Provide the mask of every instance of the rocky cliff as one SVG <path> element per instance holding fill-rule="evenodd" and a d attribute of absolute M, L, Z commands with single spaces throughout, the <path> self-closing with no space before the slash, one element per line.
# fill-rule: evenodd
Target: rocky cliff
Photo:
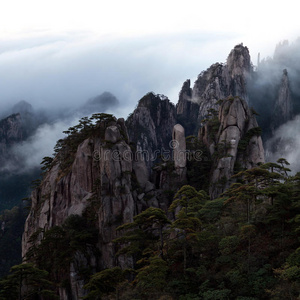
<path fill-rule="evenodd" d="M 27 139 L 35 130 L 38 123 L 32 107 L 30 104 L 23 100 L 13 106 L 11 110 L 5 113 L 9 115 L 1 120 L 0 121 L 0 170 L 6 165 L 19 165 L 18 159 L 11 150 L 12 146 L 13 146 Z M 11 163 L 9 162 L 11 159 Z"/>
<path fill-rule="evenodd" d="M 90 211 L 95 214 L 96 222 L 95 226 L 99 229 L 99 249 L 101 253 L 101 268 L 113 267 L 116 263 L 115 251 L 112 241 L 116 236 L 115 227 L 132 220 L 136 212 L 132 186 L 133 158 L 131 149 L 127 142 L 123 129 L 124 121 L 120 120 L 104 121 L 95 128 L 89 137 L 83 140 L 77 147 L 70 160 L 66 165 L 63 161 L 59 161 L 59 155 L 54 160 L 50 169 L 46 174 L 41 184 L 32 194 L 32 206 L 26 222 L 23 237 L 23 257 L 25 257 L 31 247 L 43 238 L 42 232 L 33 243 L 31 239 L 32 235 L 40 230 L 46 231 L 53 227 L 62 225 L 69 216 L 86 214 Z M 69 279 L 73 289 L 82 291 L 82 281 L 73 279 L 78 271 L 72 264 Z M 69 296 L 65 289 L 60 289 L 60 299 L 78 299 L 83 294 Z M 131 263 L 119 261 L 120 266 L 125 266 Z M 63 155 L 63 148 L 59 154 Z"/>
<path fill-rule="evenodd" d="M 91 125 L 61 141 L 62 147 L 52 162 L 41 183 L 33 192 L 31 196 L 32 204 L 31 209 L 25 224 L 22 245 L 22 251 L 24 259 L 31 253 L 33 248 L 40 244 L 44 237 L 45 232 L 58 226 L 62 226 L 69 216 L 77 215 L 94 220 L 92 225 L 98 230 L 97 243 L 97 248 L 102 255 L 96 257 L 89 253 L 88 258 L 79 251 L 69 269 L 64 271 L 68 276 L 67 280 L 72 288 L 59 288 L 60 299 L 79 299 L 79 297 L 84 296 L 83 281 L 79 274 L 79 266 L 83 264 L 99 270 L 116 266 L 124 268 L 131 266 L 133 262 L 120 256 L 116 257 L 117 249 L 113 241 L 117 236 L 116 228 L 125 223 L 132 222 L 133 216 L 150 206 L 159 207 L 166 210 L 169 205 L 167 198 L 160 189 L 150 182 L 145 174 L 147 170 L 145 162 L 136 155 L 135 148 L 129 145 L 127 130 L 123 119 L 116 119 L 108 115 L 102 114 L 96 125 Z M 160 175 L 166 175 L 161 180 L 165 184 L 167 175 L 161 170 Z M 160 144 L 162 139 L 156 139 Z M 177 176 L 175 170 L 173 178 Z M 166 105 L 170 105 L 167 101 Z"/>
<path fill-rule="evenodd" d="M 179 99 L 177 105 L 176 104 L 177 121 L 184 126 L 186 133 L 187 136 L 192 135 L 195 133 L 199 126 L 198 122 L 199 104 L 193 101 L 192 100 L 192 95 L 193 91 L 191 87 L 191 83 L 189 79 L 185 81 L 179 94 Z"/>
<path fill-rule="evenodd" d="M 6 161 L 7 160 L 11 158 L 10 148 L 15 144 L 23 140 L 24 140 L 24 131 L 22 119 L 21 115 L 18 113 L 19 114 L 14 114 L 0 121 L 0 162 L 1 168 L 3 167 Z"/>
<path fill-rule="evenodd" d="M 190 87 L 190 80 L 186 80 L 179 95 L 179 100 L 177 106 L 177 114 L 180 122 L 186 127 L 188 135 L 191 134 L 196 134 L 197 130 L 201 127 L 200 122 L 205 119 L 211 109 L 218 109 L 217 101 L 226 98 L 229 96 L 239 96 L 247 102 L 249 101 L 247 86 L 249 78 L 251 78 L 253 71 L 251 64 L 250 56 L 248 48 L 239 43 L 230 53 L 225 64 L 216 63 L 211 66 L 205 71 L 201 72 L 194 84 L 193 88 Z"/>
<path fill-rule="evenodd" d="M 215 64 L 206 71 L 200 74 L 192 90 L 189 79 L 183 85 L 176 108 L 165 96 L 148 93 L 138 103 L 137 107 L 125 122 L 106 114 L 95 114 L 91 120 L 83 119 L 79 125 L 69 129 L 69 136 L 59 142 L 58 152 L 55 158 L 51 159 L 43 179 L 32 193 L 32 206 L 26 222 L 23 237 L 23 256 L 25 260 L 45 239 L 46 233 L 57 226 L 63 226 L 70 216 L 77 215 L 89 220 L 89 224 L 97 229 L 96 247 L 99 251 L 98 255 L 88 251 L 78 250 L 70 263 L 64 271 L 68 285 L 59 287 L 60 299 L 67 300 L 84 296 L 83 280 L 80 274 L 80 265 L 89 266 L 95 271 L 118 266 L 123 268 L 130 267 L 135 260 L 115 255 L 119 249 L 113 241 L 117 236 L 116 228 L 125 223 L 132 222 L 134 216 L 149 207 L 157 207 L 166 211 L 179 187 L 186 183 L 198 181 L 196 177 L 190 180 L 191 173 L 187 174 L 191 165 L 191 156 L 187 156 L 186 135 L 192 133 L 199 129 L 198 136 L 200 143 L 192 142 L 193 150 L 201 154 L 208 150 L 212 159 L 211 167 L 203 177 L 210 178 L 209 192 L 212 199 L 218 197 L 231 182 L 231 176 L 239 170 L 251 168 L 264 161 L 263 147 L 259 129 L 253 111 L 249 109 L 247 102 L 246 79 L 251 73 L 250 59 L 248 49 L 242 45 L 238 45 L 232 50 L 225 65 Z M 199 167 L 202 157 L 198 157 L 198 162 L 192 166 Z"/>
<path fill-rule="evenodd" d="M 275 104 L 272 115 L 271 130 L 274 134 L 274 130 L 281 125 L 292 119 L 292 103 L 290 87 L 289 79 L 287 70 L 285 69 L 284 68 L 280 84 L 278 91 L 278 95 L 276 99 Z"/>
<path fill-rule="evenodd" d="M 232 183 L 231 178 L 234 173 L 241 170 L 253 168 L 259 164 L 264 162 L 264 150 L 261 137 L 261 130 L 257 123 L 254 113 L 249 108 L 246 102 L 239 97 L 230 97 L 222 102 L 218 110 L 218 114 L 216 114 L 210 119 L 206 123 L 199 131 L 198 137 L 208 148 L 213 158 L 213 162 L 210 181 L 210 195 L 212 199 L 217 197 Z"/>
<path fill-rule="evenodd" d="M 136 150 L 141 152 L 150 173 L 155 163 L 159 161 L 159 159 L 166 151 L 170 151 L 170 143 L 172 139 L 172 130 L 176 123 L 176 110 L 174 105 L 170 102 L 168 98 L 162 95 L 156 95 L 153 93 L 147 93 L 139 102 L 137 107 L 131 115 L 127 118 L 126 125 L 128 130 L 130 141 L 136 145 Z"/>
<path fill-rule="evenodd" d="M 24 235 L 24 254 L 28 249 L 27 241 L 30 235 L 38 228 L 43 228 L 47 229 L 60 224 L 71 214 L 81 214 L 88 205 L 88 199 L 90 199 L 95 191 L 95 183 L 101 187 L 106 186 L 105 192 L 111 192 L 111 198 L 109 194 L 100 194 L 104 204 L 109 206 L 108 211 L 113 212 L 118 216 L 117 209 L 112 203 L 118 198 L 121 203 L 126 202 L 127 206 L 132 200 L 128 194 L 128 190 L 131 186 L 130 176 L 128 174 L 132 172 L 132 166 L 131 149 L 121 136 L 121 127 L 116 120 L 109 123 L 107 128 L 98 127 L 100 137 L 96 138 L 93 134 L 79 144 L 67 163 L 62 160 L 66 159 L 61 157 L 64 147 L 54 160 L 49 171 L 46 174 L 40 186 L 33 192 L 32 199 L 32 208 L 28 220 Z M 128 221 L 132 218 L 125 213 L 121 218 Z M 123 195 L 119 192 L 122 185 L 125 186 Z M 104 219 L 108 222 L 105 218 L 109 218 L 113 216 L 107 214 Z M 134 213 L 134 209 L 129 205 L 129 209 Z"/>

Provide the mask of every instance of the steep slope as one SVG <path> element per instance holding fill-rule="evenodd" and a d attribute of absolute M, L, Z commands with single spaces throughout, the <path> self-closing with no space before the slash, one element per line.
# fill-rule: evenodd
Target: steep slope
<path fill-rule="evenodd" d="M 156 95 L 153 93 L 147 93 L 139 102 L 137 107 L 134 111 L 128 118 L 126 121 L 130 141 L 136 145 L 136 150 L 142 153 L 149 172 L 155 163 L 159 161 L 159 157 L 166 151 L 170 151 L 170 143 L 172 139 L 172 132 L 173 128 L 176 123 L 176 110 L 174 105 L 170 102 L 168 98 L 162 95 Z"/>
<path fill-rule="evenodd" d="M 20 159 L 12 150 L 14 146 L 23 141 L 28 137 L 29 129 L 26 125 L 27 125 L 23 116 L 19 113 L 13 114 L 4 119 L 0 121 L 0 176 L 5 173 L 7 173 L 18 170 L 18 168 L 22 166 L 22 163 Z"/>
<path fill-rule="evenodd" d="M 251 77 L 253 73 L 253 69 L 251 65 L 249 50 L 243 44 L 239 44 L 229 53 L 226 64 L 216 63 L 211 66 L 205 71 L 201 72 L 194 84 L 193 88 L 190 87 L 190 80 L 186 80 L 179 95 L 179 100 L 177 106 L 177 113 L 179 122 L 186 127 L 188 135 L 191 134 L 196 134 L 197 130 L 201 127 L 201 121 L 205 119 L 211 109 L 218 110 L 218 105 L 217 104 L 218 100 L 227 98 L 229 96 L 239 96 L 247 102 L 249 101 L 248 93 L 247 89 L 248 81 Z"/>
<path fill-rule="evenodd" d="M 241 44 L 234 47 L 234 48 L 230 53 L 227 59 L 227 63 L 223 65 L 224 64 L 217 63 L 213 65 L 208 69 L 200 74 L 194 84 L 192 96 L 192 100 L 200 105 L 199 112 L 199 118 L 201 119 L 205 117 L 211 108 L 216 109 L 216 102 L 229 96 L 239 96 L 248 102 L 247 87 L 247 79 L 251 74 L 252 71 L 249 52 L 248 48 Z"/>
<path fill-rule="evenodd" d="M 115 228 L 124 223 L 131 221 L 136 211 L 132 190 L 132 152 L 130 147 L 126 142 L 126 134 L 122 129 L 124 124 L 122 119 L 118 120 L 106 116 L 94 127 L 90 128 L 89 134 L 78 133 L 67 140 L 57 156 L 53 161 L 41 184 L 34 191 L 31 196 L 32 206 L 26 222 L 23 237 L 23 258 L 27 254 L 32 246 L 38 244 L 43 237 L 42 232 L 63 224 L 70 215 L 90 216 L 96 220 L 94 225 L 99 231 L 98 241 L 101 254 L 100 268 L 105 268 L 114 266 L 116 262 L 115 251 L 112 241 L 116 236 Z M 72 287 L 71 291 L 63 288 L 59 289 L 60 299 L 76 299 L 83 294 L 76 294 L 76 290 L 82 291 L 82 281 L 75 276 L 79 269 L 71 265 L 69 270 L 63 270 L 69 274 L 69 280 Z M 64 151 L 67 143 L 76 136 L 78 146 L 72 144 L 73 152 L 66 154 L 69 159 L 67 163 Z M 97 265 L 95 258 L 92 255 L 87 263 Z M 31 239 L 32 235 L 42 230 L 35 240 Z M 125 267 L 129 262 L 118 261 L 120 265 Z"/>
<path fill-rule="evenodd" d="M 4 209 L 9 209 L 19 204 L 21 199 L 28 196 L 28 192 L 31 180 L 35 180 L 39 173 L 39 167 L 25 172 L 23 168 L 24 166 L 22 152 L 21 153 L 14 151 L 14 147 L 19 145 L 34 133 L 36 123 L 35 116 L 32 112 L 32 108 L 31 105 L 24 101 L 23 101 L 14 106 L 13 110 L 17 112 L 8 116 L 0 121 L 0 211 Z"/>
<path fill-rule="evenodd" d="M 199 104 L 192 101 L 192 95 L 193 91 L 191 87 L 191 83 L 190 80 L 186 80 L 183 85 L 181 90 L 179 94 L 179 99 L 177 104 L 176 105 L 177 121 L 184 126 L 184 127 L 186 131 L 186 136 L 193 135 L 198 128 L 199 126 L 197 122 L 198 118 L 199 108 Z"/>
<path fill-rule="evenodd" d="M 19 162 L 17 161 L 13 161 L 18 159 L 11 150 L 13 146 L 25 140 L 35 132 L 37 126 L 41 124 L 31 105 L 27 101 L 22 100 L 13 106 L 10 112 L 11 114 L 0 121 L 0 172 L 6 164 L 9 168 L 9 166 L 14 165 L 18 166 Z M 42 121 L 45 122 L 45 120 Z"/>
<path fill-rule="evenodd" d="M 278 92 L 278 96 L 276 99 L 275 106 L 272 115 L 271 132 L 272 130 L 272 134 L 276 128 L 292 119 L 292 104 L 290 86 L 289 80 L 288 73 L 286 69 L 284 69 L 283 72 Z"/>
<path fill-rule="evenodd" d="M 106 114 L 98 114 L 92 118 L 97 120 L 95 124 L 84 119 L 85 124 L 81 123 L 81 129 L 73 132 L 63 140 L 58 141 L 58 154 L 53 160 L 49 158 L 48 169 L 43 179 L 33 192 L 31 196 L 32 203 L 30 212 L 25 224 L 22 245 L 23 258 L 36 259 L 31 256 L 34 249 L 44 241 L 48 232 L 62 226 L 74 215 L 78 215 L 89 221 L 89 227 L 94 227 L 97 231 L 96 243 L 97 255 L 89 250 L 88 252 L 78 249 L 73 259 L 61 272 L 60 280 L 64 279 L 68 283 L 68 287 L 62 287 L 58 290 L 60 299 L 78 299 L 84 295 L 83 278 L 80 272 L 82 267 L 97 270 L 119 266 L 123 268 L 130 267 L 133 262 L 120 256 L 115 256 L 118 250 L 113 241 L 117 236 L 116 228 L 125 223 L 132 222 L 134 216 L 150 206 L 167 209 L 169 199 L 162 191 L 149 181 L 145 173 L 147 169 L 145 163 L 136 156 L 135 147 L 130 147 L 124 120 L 115 118 Z M 166 186 L 169 173 L 162 171 L 160 175 L 164 174 L 162 181 Z M 178 176 L 174 169 L 173 181 Z"/>
<path fill-rule="evenodd" d="M 210 195 L 212 199 L 218 197 L 232 182 L 231 177 L 236 172 L 243 169 L 250 169 L 264 162 L 264 150 L 261 137 L 261 130 L 258 126 L 255 116 L 245 101 L 238 97 L 231 97 L 221 102 L 218 112 L 216 112 L 213 117 L 206 122 L 205 126 L 199 130 L 198 138 L 205 143 L 213 158 L 213 164 L 211 172 L 210 187 Z"/>
<path fill-rule="evenodd" d="M 22 124 L 22 119 L 20 114 L 14 114 L 0 121 L 0 152 L 1 166 L 3 166 L 3 161 L 9 157 L 9 148 L 16 143 L 22 141 L 24 138 L 24 132 Z"/>
<path fill-rule="evenodd" d="M 226 65 L 216 64 L 200 74 L 192 90 L 189 79 L 184 84 L 179 96 L 179 101 L 176 107 L 165 96 L 149 93 L 140 100 L 136 108 L 126 121 L 104 114 L 95 114 L 91 119 L 83 118 L 78 125 L 68 129 L 69 136 L 59 141 L 56 147 L 57 157 L 46 160 L 47 171 L 31 196 L 32 206 L 25 224 L 22 246 L 24 259 L 35 260 L 36 250 L 47 241 L 49 231 L 55 235 L 69 226 L 65 225 L 75 215 L 83 218 L 87 228 L 93 228 L 97 231 L 96 239 L 89 243 L 81 243 L 88 248 L 82 248 L 79 243 L 72 246 L 72 258 L 68 257 L 59 274 L 55 274 L 56 283 L 65 282 L 57 289 L 61 300 L 77 299 L 85 295 L 83 270 L 89 269 L 89 275 L 107 268 L 118 266 L 123 268 L 130 267 L 135 263 L 134 257 L 125 259 L 122 255 L 116 255 L 120 249 L 113 241 L 118 235 L 116 228 L 133 220 L 136 215 L 150 207 L 162 208 L 166 212 L 179 187 L 187 183 L 191 176 L 188 167 L 192 165 L 188 153 L 187 144 L 194 147 L 191 151 L 198 151 L 199 157 L 193 158 L 194 167 L 205 171 L 204 176 L 210 179 L 209 191 L 211 199 L 217 198 L 231 183 L 231 176 L 240 170 L 252 168 L 264 161 L 264 152 L 259 128 L 254 113 L 247 104 L 247 79 L 252 71 L 248 49 L 242 45 L 237 45 L 228 56 Z M 201 156 L 206 150 L 212 158 L 212 164 L 208 163 L 204 168 L 199 167 L 205 157 Z M 198 140 L 194 137 L 187 143 L 185 137 L 198 130 Z M 167 156 L 164 162 L 159 159 L 159 155 Z M 200 193 L 206 199 L 205 192 Z M 190 182 L 197 182 L 197 177 Z M 53 268 L 50 263 L 49 271 Z"/>

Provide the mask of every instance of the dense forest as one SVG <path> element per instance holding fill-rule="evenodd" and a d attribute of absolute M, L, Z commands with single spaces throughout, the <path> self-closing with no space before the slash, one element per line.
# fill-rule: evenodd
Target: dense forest
<path fill-rule="evenodd" d="M 290 175 L 289 163 L 283 158 L 274 163 L 266 163 L 252 169 L 236 172 L 233 183 L 219 198 L 211 200 L 207 195 L 207 190 L 196 190 L 199 186 L 194 174 L 192 181 L 180 187 L 174 194 L 172 203 L 167 212 L 159 208 L 150 207 L 134 217 L 133 222 L 124 224 L 117 228 L 118 236 L 114 241 L 114 246 L 117 250 L 117 255 L 132 263 L 130 267 L 123 269 L 117 266 L 103 270 L 96 270 L 86 265 L 81 267 L 80 275 L 85 284 L 87 295 L 82 299 L 177 299 L 181 300 L 204 299 L 234 299 L 243 300 L 266 299 L 299 299 L 300 253 L 299 243 L 300 221 L 300 174 Z M 101 257 L 97 245 L 96 215 L 92 211 L 86 210 L 83 216 L 71 215 L 62 226 L 56 226 L 45 232 L 40 243 L 31 248 L 24 262 L 11 268 L 9 275 L 1 279 L 0 299 L 33 299 L 37 296 L 41 296 L 45 299 L 56 299 L 58 287 L 69 285 L 68 277 L 70 265 L 77 255 L 83 255 L 87 262 L 91 256 Z M 11 211 L 6 211 L 2 217 L 12 220 L 2 234 L 8 236 L 14 232 L 12 226 L 18 226 L 17 219 L 22 223 L 24 217 L 21 208 L 15 208 Z M 31 239 L 37 238 L 38 232 Z M 204 181 L 202 187 L 208 186 Z"/>

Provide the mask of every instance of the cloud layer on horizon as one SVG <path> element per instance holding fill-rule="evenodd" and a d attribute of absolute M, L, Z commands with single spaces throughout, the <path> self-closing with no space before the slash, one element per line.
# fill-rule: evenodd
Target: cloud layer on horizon
<path fill-rule="evenodd" d="M 126 117 L 132 111 L 141 97 L 151 91 L 168 96 L 173 103 L 177 102 L 180 89 L 183 83 L 187 78 L 196 79 L 197 75 L 215 62 L 226 62 L 227 55 L 235 45 L 241 42 L 240 36 L 234 34 L 226 36 L 210 32 L 190 32 L 174 34 L 125 38 L 112 36 L 100 37 L 84 31 L 59 34 L 53 34 L 41 32 L 19 39 L 7 39 L 0 41 L 2 46 L 0 50 L 0 113 L 22 99 L 31 103 L 36 110 L 43 109 L 48 112 L 61 113 L 69 110 L 74 111 L 89 99 L 98 95 L 105 91 L 113 93 L 120 100 L 120 106 L 108 112 L 120 117 Z M 40 127 L 33 137 L 15 149 L 18 154 L 23 155 L 26 167 L 37 166 L 43 156 L 50 155 L 56 141 L 69 124 L 60 121 Z"/>
<path fill-rule="evenodd" d="M 88 99 L 107 91 L 113 93 L 120 101 L 124 111 L 130 112 L 143 95 L 151 91 L 168 96 L 172 102 L 176 103 L 182 83 L 188 78 L 195 78 L 201 72 L 217 61 L 225 62 L 227 56 L 236 43 L 240 42 L 239 37 L 234 35 L 228 36 L 221 36 L 207 32 L 193 32 L 176 34 L 126 38 L 117 38 L 110 36 L 103 37 L 95 36 L 88 32 L 74 32 L 57 35 L 40 33 L 19 39 L 7 39 L 1 41 L 2 46 L 0 50 L 0 109 L 4 109 L 8 105 L 13 104 L 21 100 L 26 100 L 35 107 L 48 109 L 52 110 L 78 106 Z"/>

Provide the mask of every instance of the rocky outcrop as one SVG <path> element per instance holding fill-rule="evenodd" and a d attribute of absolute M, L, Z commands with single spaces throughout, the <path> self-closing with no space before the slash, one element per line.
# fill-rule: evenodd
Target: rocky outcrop
<path fill-rule="evenodd" d="M 166 152 L 170 152 L 169 144 L 172 139 L 172 131 L 173 127 L 176 123 L 176 110 L 174 105 L 164 96 L 160 95 L 156 95 L 153 93 L 147 93 L 139 102 L 137 107 L 134 111 L 128 118 L 126 122 L 130 141 L 136 145 L 136 151 L 141 153 L 150 173 L 152 168 L 157 161 L 159 161 L 159 157 Z"/>
<path fill-rule="evenodd" d="M 245 101 L 238 97 L 231 97 L 224 101 L 220 106 L 218 115 L 208 121 L 206 125 L 199 130 L 199 139 L 202 140 L 210 151 L 214 159 L 211 178 L 210 197 L 215 198 L 221 194 L 230 184 L 232 175 L 239 170 L 252 168 L 264 162 L 264 151 L 262 141 L 260 136 L 261 132 L 254 115 L 249 108 Z"/>
<path fill-rule="evenodd" d="M 177 173 L 182 180 L 185 180 L 186 172 L 187 159 L 186 154 L 186 146 L 185 131 L 183 127 L 179 124 L 176 124 L 173 129 L 172 139 L 172 143 L 173 157 L 175 169 Z"/>
<path fill-rule="evenodd" d="M 247 98 L 246 79 L 251 73 L 249 50 L 241 44 L 232 50 L 225 65 L 216 63 L 206 71 L 200 74 L 192 90 L 188 79 L 184 84 L 179 96 L 179 101 L 176 107 L 165 96 L 149 93 L 140 100 L 136 108 L 126 121 L 122 119 L 117 120 L 109 115 L 99 114 L 100 121 L 91 122 L 93 129 L 83 127 L 84 138 L 77 132 L 69 141 L 67 150 L 62 148 L 51 164 L 41 183 L 32 193 L 32 206 L 26 222 L 23 237 L 23 258 L 27 254 L 33 245 L 38 245 L 43 237 L 44 232 L 56 226 L 60 226 L 72 215 L 86 216 L 87 213 L 93 213 L 95 225 L 98 230 L 97 248 L 101 254 L 98 262 L 91 252 L 88 260 L 79 250 L 68 271 L 69 284 L 72 288 L 72 299 L 84 297 L 83 282 L 79 275 L 76 260 L 86 265 L 90 264 L 99 270 L 116 266 L 129 267 L 133 264 L 133 259 L 116 256 L 117 247 L 112 241 L 117 237 L 116 228 L 121 225 L 132 221 L 134 216 L 149 207 L 158 207 L 167 211 L 174 194 L 180 186 L 188 182 L 185 132 L 192 133 L 200 127 L 198 134 L 200 143 L 194 143 L 196 147 L 207 148 L 213 158 L 212 167 L 206 174 L 210 179 L 210 198 L 215 198 L 221 194 L 230 183 L 231 176 L 240 169 L 251 168 L 264 161 L 264 156 L 260 132 L 255 117 L 245 101 L 238 96 Z M 71 299 L 65 288 L 59 290 L 61 300 Z M 39 233 L 35 240 L 30 238 L 37 232 Z M 159 157 L 165 155 L 165 159 L 160 161 Z M 238 95 L 223 99 L 229 95 Z M 212 166 L 209 161 L 208 169 Z"/>
<path fill-rule="evenodd" d="M 218 63 L 216 63 L 208 69 L 200 74 L 195 82 L 193 89 L 193 95 L 192 97 L 193 101 L 199 104 L 198 119 L 200 120 L 204 118 L 208 113 L 209 109 L 217 109 L 217 101 L 224 98 L 229 95 L 229 76 L 228 71 L 225 65 Z"/>
<path fill-rule="evenodd" d="M 272 132 L 281 125 L 292 119 L 292 106 L 291 95 L 289 79 L 287 70 L 285 69 L 282 76 L 280 86 L 278 92 L 278 96 L 276 100 L 275 105 L 272 116 L 271 128 Z"/>
<path fill-rule="evenodd" d="M 20 114 L 14 114 L 0 121 L 0 140 L 8 145 L 10 145 L 23 139 L 22 119 Z"/>
<path fill-rule="evenodd" d="M 20 114 L 14 114 L 0 121 L 0 165 L 2 169 L 6 164 L 7 160 L 13 159 L 12 154 L 10 151 L 11 147 L 17 143 L 22 141 L 23 139 L 24 141 L 24 130 L 23 125 L 22 118 Z"/>
<path fill-rule="evenodd" d="M 251 75 L 252 69 L 250 56 L 249 51 L 247 47 L 243 46 L 243 44 L 238 44 L 240 45 L 235 46 L 233 50 L 230 53 L 227 59 L 227 64 L 226 66 L 228 71 L 229 79 L 229 92 L 227 96 L 231 95 L 234 96 L 239 96 L 247 102 L 249 101 L 248 97 L 247 86 L 247 81 Z"/>
<path fill-rule="evenodd" d="M 76 299 L 85 296 L 83 287 L 84 282 L 80 276 L 78 266 L 82 265 L 89 266 L 99 270 L 116 266 L 124 268 L 131 267 L 133 262 L 130 258 L 116 257 L 117 246 L 112 241 L 117 237 L 116 228 L 125 223 L 132 222 L 134 216 L 150 206 L 157 207 L 167 210 L 170 200 L 160 187 L 175 186 L 171 179 L 178 178 L 177 183 L 181 181 L 174 169 L 167 171 L 164 166 L 160 173 L 158 188 L 149 180 L 145 163 L 135 152 L 128 142 L 127 130 L 123 119 L 109 119 L 103 121 L 95 127 L 85 139 L 79 143 L 73 156 L 69 150 L 64 158 L 65 151 L 63 147 L 51 164 L 40 185 L 31 194 L 32 206 L 25 224 L 22 242 L 22 254 L 24 258 L 33 246 L 39 244 L 43 238 L 45 232 L 56 226 L 63 226 L 64 222 L 72 215 L 86 216 L 93 213 L 98 234 L 97 248 L 101 256 L 96 258 L 91 252 L 86 256 L 79 251 L 70 265 L 69 274 L 69 284 L 72 288 L 71 292 L 63 287 L 59 288 L 59 295 L 62 300 Z M 66 137 L 72 140 L 80 138 L 80 133 L 74 136 Z M 178 138 L 182 149 L 184 135 Z"/>
<path fill-rule="evenodd" d="M 251 78 L 252 71 L 249 49 L 241 44 L 236 46 L 235 46 L 228 56 L 226 64 L 216 63 L 206 70 L 200 73 L 191 91 L 188 79 L 184 84 L 179 97 L 179 101 L 177 107 L 177 114 L 186 120 L 190 120 L 193 125 L 192 129 L 188 123 L 189 133 L 194 129 L 199 129 L 201 121 L 206 118 L 211 109 L 217 110 L 218 106 L 217 102 L 221 99 L 225 99 L 229 96 L 238 96 L 247 101 L 248 103 L 247 81 L 250 76 Z M 192 103 L 188 105 L 188 101 L 192 101 Z"/>
<path fill-rule="evenodd" d="M 197 124 L 198 117 L 199 107 L 198 103 L 193 102 L 192 99 L 192 92 L 190 80 L 186 80 L 183 85 L 181 90 L 179 94 L 179 99 L 177 105 L 176 104 L 177 122 L 180 123 L 185 129 L 185 131 L 187 136 L 195 134 L 196 130 L 200 128 L 197 128 L 198 122 Z"/>
<path fill-rule="evenodd" d="M 120 122 L 112 122 L 106 128 L 103 137 L 92 136 L 84 140 L 78 147 L 72 164 L 62 169 L 57 157 L 50 171 L 48 171 L 40 186 L 31 194 L 32 206 L 25 224 L 22 246 L 22 253 L 24 258 L 32 245 L 30 237 L 40 229 L 46 230 L 63 224 L 67 217 L 73 215 L 82 215 L 89 207 L 96 212 L 99 232 L 99 249 L 101 253 L 101 268 L 111 267 L 116 265 L 115 250 L 112 240 L 116 237 L 116 227 L 127 222 L 131 222 L 136 211 L 132 187 L 133 156 L 131 149 L 122 137 Z M 69 299 L 64 296 L 65 292 L 60 290 L 60 299 Z M 125 267 L 130 261 L 125 262 L 120 260 L 118 264 Z M 75 275 L 76 271 L 72 265 L 71 280 Z M 96 198 L 96 206 L 91 208 L 94 202 Z M 77 290 L 82 290 L 82 286 L 78 286 Z M 35 242 L 38 243 L 42 236 Z M 104 129 L 98 128 L 99 132 Z"/>
<path fill-rule="evenodd" d="M 217 63 L 213 65 L 208 69 L 200 74 L 195 82 L 193 89 L 193 101 L 200 105 L 199 116 L 201 118 L 205 117 L 211 108 L 216 109 L 216 102 L 229 96 L 239 96 L 247 101 L 248 99 L 246 84 L 248 75 L 250 77 L 251 67 L 250 57 L 248 48 L 241 44 L 236 46 L 235 46 L 228 56 L 226 64 Z"/>

